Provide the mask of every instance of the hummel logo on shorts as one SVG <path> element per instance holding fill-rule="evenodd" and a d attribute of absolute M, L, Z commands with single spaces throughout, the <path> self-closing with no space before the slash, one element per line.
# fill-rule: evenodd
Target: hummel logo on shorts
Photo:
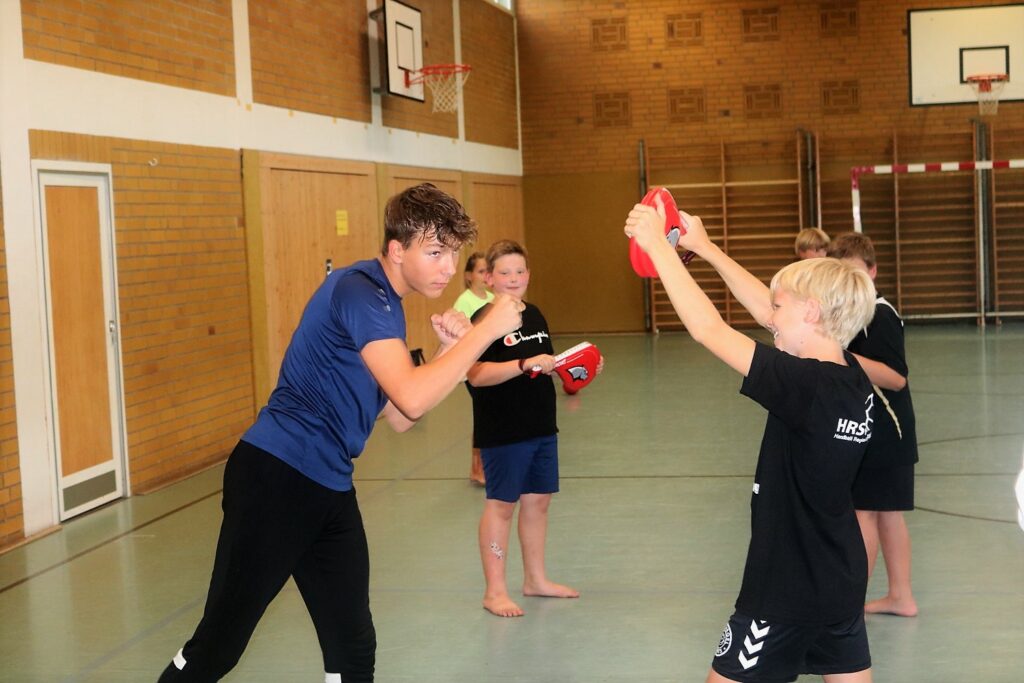
<path fill-rule="evenodd" d="M 770 627 L 765 620 L 752 620 L 750 624 L 750 630 L 744 639 L 743 646 L 738 655 L 738 661 L 745 670 L 750 668 L 756 665 L 760 656 L 759 653 L 764 645 L 764 640 L 768 635 Z"/>

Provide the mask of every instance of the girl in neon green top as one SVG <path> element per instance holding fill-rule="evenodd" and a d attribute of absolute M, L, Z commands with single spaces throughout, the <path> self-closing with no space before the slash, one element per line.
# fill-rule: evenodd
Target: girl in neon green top
<path fill-rule="evenodd" d="M 484 256 L 481 252 L 475 252 L 468 257 L 464 273 L 465 291 L 458 297 L 453 306 L 455 310 L 464 314 L 467 318 L 471 318 L 476 311 L 494 298 L 494 294 L 486 289 L 486 283 L 487 265 Z"/>

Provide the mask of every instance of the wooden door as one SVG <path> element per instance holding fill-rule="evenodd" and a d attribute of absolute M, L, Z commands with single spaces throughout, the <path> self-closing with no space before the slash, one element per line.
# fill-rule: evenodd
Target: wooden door
<path fill-rule="evenodd" d="M 253 328 L 255 388 L 257 407 L 265 402 L 276 383 L 283 356 L 308 300 L 327 274 L 328 260 L 333 268 L 341 268 L 356 261 L 375 257 L 379 251 L 380 231 L 377 208 L 374 164 L 246 151 L 243 156 L 245 167 L 246 218 Z"/>
<path fill-rule="evenodd" d="M 124 422 L 116 311 L 110 181 L 109 173 L 84 173 L 38 170 L 39 210 L 43 235 L 51 384 L 50 388 L 57 470 L 56 474 L 59 518 L 65 520 L 125 494 Z"/>

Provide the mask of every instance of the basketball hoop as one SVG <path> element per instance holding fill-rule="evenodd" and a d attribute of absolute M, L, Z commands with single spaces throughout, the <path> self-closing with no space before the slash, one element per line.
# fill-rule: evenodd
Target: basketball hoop
<path fill-rule="evenodd" d="M 998 112 L 999 96 L 1009 79 L 1008 74 L 978 74 L 965 77 L 966 81 L 976 93 L 978 99 L 980 115 L 987 116 L 994 115 Z"/>
<path fill-rule="evenodd" d="M 418 71 L 405 71 L 406 87 L 420 83 L 425 83 L 429 88 L 433 97 L 432 112 L 455 112 L 458 107 L 458 89 L 468 78 L 471 66 L 462 64 L 439 64 L 425 66 Z"/>

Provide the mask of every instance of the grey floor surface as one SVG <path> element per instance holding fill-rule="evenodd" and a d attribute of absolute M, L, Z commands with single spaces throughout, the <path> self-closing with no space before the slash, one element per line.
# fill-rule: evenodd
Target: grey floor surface
<path fill-rule="evenodd" d="M 580 589 L 580 600 L 523 599 L 526 617 L 500 620 L 480 608 L 483 585 L 475 537 L 483 493 L 468 482 L 470 404 L 461 388 L 410 433 L 396 436 L 382 425 L 357 463 L 357 487 L 371 545 L 371 597 L 379 641 L 378 682 L 702 682 L 739 586 L 748 537 L 750 485 L 765 413 L 738 393 L 739 378 L 684 335 L 590 337 L 607 356 L 607 372 L 573 401 L 560 396 L 562 490 L 553 502 L 548 547 L 549 574 Z M 916 482 L 918 509 L 907 516 L 914 544 L 914 586 L 921 613 L 915 620 L 871 615 L 867 620 L 877 682 L 1024 682 L 1024 533 L 1017 525 L 1012 487 L 1024 451 L 1024 324 L 979 330 L 971 326 L 909 327 L 907 338 L 921 455 Z M 191 632 L 201 615 L 220 518 L 221 466 L 153 494 L 127 499 L 67 523 L 62 530 L 0 556 L 0 682 L 152 682 Z M 314 633 L 294 585 L 289 583 L 265 616 L 238 667 L 226 682 L 321 682 L 324 676 Z M 869 588 L 869 598 L 884 593 L 885 569 L 881 564 Z M 522 581 L 515 542 L 510 550 L 510 584 Z M 581 338 L 563 337 L 555 345 L 566 348 Z"/>

